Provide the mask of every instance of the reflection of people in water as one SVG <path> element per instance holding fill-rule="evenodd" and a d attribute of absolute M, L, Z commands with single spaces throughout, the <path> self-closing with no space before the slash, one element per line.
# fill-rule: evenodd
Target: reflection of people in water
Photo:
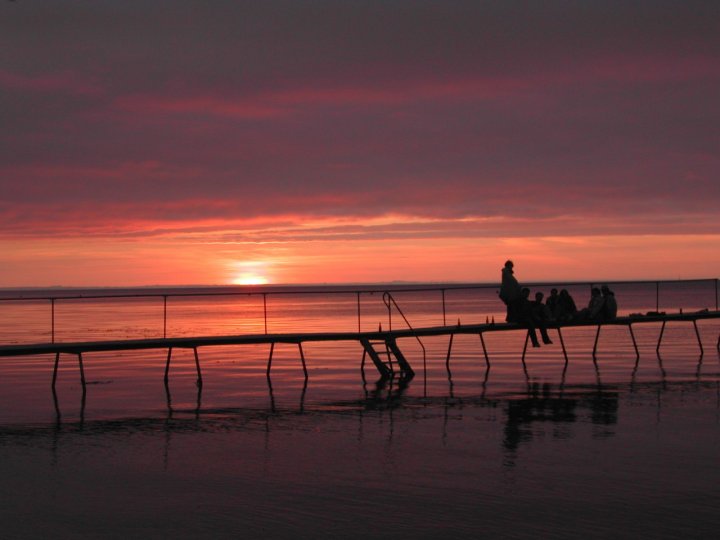
<path fill-rule="evenodd" d="M 529 389 L 525 397 L 518 399 L 510 399 L 507 403 L 507 416 L 504 432 L 503 446 L 506 450 L 513 451 L 517 449 L 521 443 L 529 443 L 540 428 L 532 428 L 532 424 L 547 422 L 554 428 L 559 423 L 573 424 L 583 410 L 588 410 L 590 420 L 594 425 L 609 426 L 616 424 L 619 405 L 619 395 L 617 391 L 598 388 L 596 392 L 578 395 L 571 398 L 564 397 L 553 389 L 552 385 L 547 383 L 543 384 L 533 383 Z"/>

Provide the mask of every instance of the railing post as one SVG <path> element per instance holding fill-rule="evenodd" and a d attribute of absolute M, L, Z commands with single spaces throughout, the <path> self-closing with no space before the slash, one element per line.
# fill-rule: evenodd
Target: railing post
<path fill-rule="evenodd" d="M 659 312 L 659 282 L 656 282 L 656 311 Z"/>
<path fill-rule="evenodd" d="M 357 298 L 357 319 L 358 333 L 362 332 L 361 331 L 361 308 L 360 295 L 360 291 L 356 292 Z"/>
<path fill-rule="evenodd" d="M 51 298 L 51 343 L 55 343 L 55 298 Z"/>
<path fill-rule="evenodd" d="M 384 300 L 386 297 L 388 300 L 386 303 L 388 310 L 388 330 L 392 332 L 392 305 L 390 300 L 391 296 L 389 292 L 386 291 L 383 296 Z"/>
<path fill-rule="evenodd" d="M 445 294 L 445 290 L 444 287 L 441 291 L 442 295 L 442 301 L 443 321 L 443 326 L 447 326 L 446 321 L 446 309 Z"/>
<path fill-rule="evenodd" d="M 715 310 L 718 311 L 718 278 L 716 278 L 715 281 Z"/>
<path fill-rule="evenodd" d="M 266 335 L 268 333 L 267 316 L 267 293 L 263 292 L 263 301 L 264 321 L 264 331 Z"/>
<path fill-rule="evenodd" d="M 167 336 L 167 295 L 163 295 L 163 338 L 165 339 Z"/>

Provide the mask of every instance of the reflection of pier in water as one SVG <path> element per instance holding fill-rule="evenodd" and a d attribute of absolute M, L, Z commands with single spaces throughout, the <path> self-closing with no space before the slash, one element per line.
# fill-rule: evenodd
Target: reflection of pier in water
<path fill-rule="evenodd" d="M 692 394 L 711 393 L 715 396 L 715 406 L 720 423 L 720 381 L 706 382 L 647 382 L 632 388 L 629 384 L 606 386 L 575 386 L 565 389 L 559 384 L 529 384 L 523 392 L 517 392 L 509 397 L 486 398 L 482 396 L 417 398 L 403 395 L 404 388 L 380 385 L 367 393 L 365 399 L 315 404 L 309 408 L 304 402 L 305 388 L 300 393 L 298 406 L 279 408 L 272 401 L 267 408 L 201 408 L 179 409 L 169 407 L 165 417 L 88 421 L 82 416 L 78 422 L 60 422 L 43 426 L 0 427 L 0 446 L 16 444 L 51 450 L 53 466 L 60 466 L 63 439 L 78 437 L 88 438 L 119 435 L 159 436 L 164 438 L 162 461 L 166 469 L 171 458 L 173 437 L 197 433 L 263 432 L 266 446 L 271 445 L 273 432 L 294 429 L 288 419 L 301 417 L 310 423 L 338 417 L 358 419 L 357 443 L 363 444 L 368 420 L 373 420 L 373 425 L 386 430 L 385 440 L 389 448 L 394 444 L 396 422 L 439 422 L 444 447 L 453 436 L 449 423 L 464 420 L 466 414 L 474 420 L 479 411 L 487 411 L 489 419 L 503 432 L 498 434 L 503 467 L 513 468 L 521 457 L 520 450 L 532 444 L 535 439 L 555 439 L 559 441 L 575 438 L 577 426 L 588 425 L 598 428 L 591 433 L 593 437 L 612 437 L 620 420 L 623 405 L 633 407 L 634 401 L 643 400 L 656 409 L 656 422 L 660 423 L 662 409 L 675 399 L 683 400 Z"/>

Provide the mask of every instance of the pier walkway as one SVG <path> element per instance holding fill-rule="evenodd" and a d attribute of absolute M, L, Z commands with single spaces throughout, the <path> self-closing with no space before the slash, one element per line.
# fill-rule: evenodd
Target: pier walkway
<path fill-rule="evenodd" d="M 0 345 L 0 357 L 55 354 L 52 385 L 54 391 L 61 354 L 73 354 L 78 358 L 81 381 L 84 390 L 85 386 L 83 354 L 96 352 L 159 349 L 168 349 L 164 380 L 167 386 L 172 353 L 174 348 L 193 349 L 198 378 L 197 385 L 202 387 L 202 376 L 198 351 L 199 347 L 257 344 L 270 344 L 270 350 L 266 374 L 270 376 L 275 343 L 297 344 L 305 378 L 308 374 L 302 344 L 308 342 L 339 341 L 358 341 L 364 349 L 361 365 L 363 370 L 366 357 L 370 358 L 382 377 L 397 375 L 407 378 L 414 376 L 414 370 L 397 344 L 398 340 L 411 338 L 417 340 L 423 351 L 423 367 L 426 367 L 425 349 L 422 341 L 422 337 L 441 336 L 450 336 L 446 362 L 448 370 L 454 336 L 458 334 L 475 334 L 479 335 L 486 363 L 490 366 L 490 357 L 483 337 L 485 333 L 504 331 L 528 331 L 525 327 L 512 323 L 494 323 L 413 328 L 408 324 L 408 328 L 373 332 L 340 332 L 256 334 L 217 336 L 180 337 L 102 341 Z M 569 360 L 562 332 L 564 328 L 596 326 L 597 331 L 593 348 L 593 359 L 597 351 L 601 328 L 608 326 L 627 326 L 636 355 L 639 359 L 639 352 L 632 325 L 647 323 L 662 323 L 656 349 L 659 353 L 666 325 L 671 322 L 692 323 L 696 334 L 701 357 L 704 352 L 697 324 L 698 320 L 720 318 L 720 311 L 701 310 L 697 312 L 681 314 L 655 314 L 619 317 L 610 321 L 599 322 L 549 323 L 548 328 L 557 331 L 565 361 Z M 528 342 L 529 333 L 526 337 L 522 357 L 524 363 Z M 716 346 L 720 352 L 720 333 Z"/>

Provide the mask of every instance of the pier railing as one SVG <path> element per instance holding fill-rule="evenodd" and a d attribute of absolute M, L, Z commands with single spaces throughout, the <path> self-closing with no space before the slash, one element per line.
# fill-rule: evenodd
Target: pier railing
<path fill-rule="evenodd" d="M 458 284 L 454 285 L 406 286 L 399 285 L 377 288 L 368 287 L 358 288 L 300 289 L 284 289 L 260 291 L 217 291 L 212 288 L 190 292 L 157 292 L 102 294 L 73 294 L 35 295 L 30 291 L 15 291 L 11 295 L 8 290 L 0 299 L 0 305 L 11 303 L 48 303 L 48 323 L 50 327 L 50 340 L 53 344 L 56 339 L 57 316 L 56 311 L 57 305 L 66 302 L 133 299 L 156 299 L 162 303 L 162 338 L 168 337 L 168 300 L 197 297 L 254 297 L 262 300 L 262 326 L 265 334 L 270 333 L 272 321 L 269 312 L 269 307 L 276 298 L 290 295 L 335 297 L 339 295 L 351 295 L 355 296 L 357 332 L 362 332 L 363 312 L 363 299 L 376 295 L 387 298 L 386 294 L 425 293 L 430 299 L 435 295 L 438 310 L 442 315 L 442 326 L 448 326 L 447 293 L 454 292 L 489 290 L 498 290 L 499 284 Z M 663 294 L 679 287 L 706 284 L 708 288 L 708 293 L 714 289 L 714 299 L 708 294 L 706 307 L 711 307 L 714 300 L 714 309 L 718 311 L 718 278 L 681 280 L 601 281 L 611 287 L 638 286 L 654 289 L 655 311 L 665 308 Z M 588 288 L 599 285 L 599 281 L 588 282 L 542 282 L 522 283 L 532 289 L 569 288 L 577 289 L 584 287 Z M 391 303 L 386 301 L 388 320 L 391 320 L 393 308 L 405 317 L 394 297 Z M 668 307 L 683 309 L 682 303 L 668 303 Z M 498 298 L 497 312 L 504 310 Z"/>

